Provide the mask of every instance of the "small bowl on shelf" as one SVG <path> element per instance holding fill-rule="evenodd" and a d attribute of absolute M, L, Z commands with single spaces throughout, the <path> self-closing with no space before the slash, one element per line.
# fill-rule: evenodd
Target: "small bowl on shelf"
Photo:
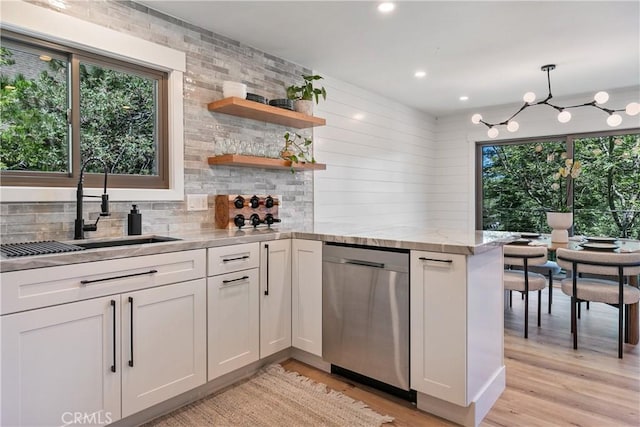
<path fill-rule="evenodd" d="M 246 99 L 251 101 L 256 102 L 263 104 L 266 104 L 267 102 L 266 98 L 260 95 L 259 95 L 252 93 L 247 93 L 246 95 Z"/>
<path fill-rule="evenodd" d="M 294 107 L 293 100 L 287 99 L 274 99 L 269 101 L 269 105 L 275 106 L 275 107 L 287 109 L 293 111 Z"/>
<path fill-rule="evenodd" d="M 246 93 L 247 88 L 246 84 L 238 82 L 228 81 L 223 81 L 223 97 L 225 98 L 232 97 L 236 97 L 244 99 L 246 98 L 247 92 Z"/>

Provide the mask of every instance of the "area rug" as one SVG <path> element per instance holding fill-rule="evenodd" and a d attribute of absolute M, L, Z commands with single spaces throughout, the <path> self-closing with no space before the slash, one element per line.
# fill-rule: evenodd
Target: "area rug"
<path fill-rule="evenodd" d="M 215 426 L 234 427 L 296 427 L 300 426 L 355 427 L 375 427 L 394 421 L 392 417 L 380 415 L 366 406 L 363 402 L 357 401 L 339 392 L 328 389 L 326 385 L 315 382 L 295 372 L 286 371 L 282 366 L 276 364 L 265 368 L 249 380 L 223 392 L 195 402 L 146 424 L 145 427 Z"/>

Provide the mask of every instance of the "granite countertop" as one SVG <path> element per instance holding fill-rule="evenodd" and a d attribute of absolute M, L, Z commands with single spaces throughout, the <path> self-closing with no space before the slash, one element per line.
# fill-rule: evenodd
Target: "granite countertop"
<path fill-rule="evenodd" d="M 382 227 L 361 226 L 350 224 L 326 223 L 317 223 L 310 227 L 300 229 L 272 228 L 213 230 L 204 232 L 165 234 L 182 240 L 146 244 L 109 247 L 57 254 L 7 258 L 0 257 L 0 272 L 4 272 L 72 264 L 188 250 L 281 239 L 294 238 L 363 245 L 398 248 L 468 255 L 481 253 L 514 240 L 517 236 L 507 232 L 447 230 L 404 226 Z M 113 240 L 118 238 L 98 238 L 85 241 Z M 66 241 L 72 244 L 84 241 Z M 138 237 L 151 237 L 154 235 L 143 235 Z"/>

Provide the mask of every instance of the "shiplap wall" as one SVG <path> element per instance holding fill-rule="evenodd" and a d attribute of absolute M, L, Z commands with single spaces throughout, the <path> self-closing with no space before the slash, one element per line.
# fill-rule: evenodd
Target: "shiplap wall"
<path fill-rule="evenodd" d="M 487 128 L 482 125 L 473 125 L 470 121 L 471 113 L 480 112 L 487 121 L 501 121 L 510 116 L 522 104 L 516 104 L 497 108 L 482 108 L 477 111 L 469 112 L 438 118 L 436 130 L 435 173 L 436 179 L 430 205 L 429 217 L 435 227 L 473 229 L 475 225 L 475 149 L 476 141 L 488 141 Z M 606 123 L 607 114 L 590 107 L 571 110 L 573 119 L 568 123 L 562 124 L 557 121 L 557 112 L 549 107 L 540 106 L 530 108 L 521 113 L 516 120 L 520 123 L 520 129 L 515 133 L 510 133 L 501 127 L 499 136 L 494 140 L 560 135 L 575 133 L 607 131 L 614 129 L 628 129 L 640 127 L 640 115 L 631 117 L 622 112 L 623 122 L 618 128 L 611 128 Z M 610 108 L 623 108 L 630 102 L 640 100 L 640 87 L 623 90 L 609 90 L 610 99 L 606 106 Z M 553 98 L 556 105 L 571 105 L 590 101 L 592 94 L 570 98 Z"/>
<path fill-rule="evenodd" d="M 427 224 L 435 176 L 435 154 L 434 133 L 435 121 L 433 117 L 348 83 L 325 76 L 321 83 L 327 90 L 327 100 L 315 106 L 314 115 L 326 118 L 328 125 L 314 129 L 314 150 L 316 161 L 327 164 L 327 170 L 314 173 L 314 216 L 316 221 L 328 222 L 357 223 L 383 227 L 395 224 Z"/>

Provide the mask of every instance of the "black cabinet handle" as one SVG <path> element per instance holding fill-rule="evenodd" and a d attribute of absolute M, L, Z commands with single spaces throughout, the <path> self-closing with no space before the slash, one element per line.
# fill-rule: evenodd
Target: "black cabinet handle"
<path fill-rule="evenodd" d="M 451 263 L 454 261 L 449 259 L 445 260 L 437 259 L 421 257 L 420 256 L 419 260 L 426 261 L 430 261 L 446 263 Z"/>
<path fill-rule="evenodd" d="M 111 367 L 111 372 L 116 372 L 116 301 L 111 299 L 110 304 L 113 310 L 113 363 Z"/>
<path fill-rule="evenodd" d="M 239 281 L 245 280 L 249 278 L 249 276 L 244 276 L 236 279 L 226 280 L 221 281 L 223 282 L 221 283 L 226 284 Z"/>
<path fill-rule="evenodd" d="M 134 332 L 133 321 L 134 315 L 133 298 L 128 296 L 128 300 L 130 305 L 130 359 L 128 363 L 129 366 L 132 367 L 134 366 L 133 356 L 134 354 Z"/>
<path fill-rule="evenodd" d="M 222 261 L 224 262 L 228 262 L 233 261 L 247 259 L 251 257 L 248 255 L 246 255 L 244 256 L 232 258 L 223 259 Z"/>
<path fill-rule="evenodd" d="M 269 254 L 270 256 L 269 250 L 269 246 L 270 245 L 266 244 L 264 246 L 266 250 L 266 290 L 264 291 L 264 295 L 267 296 L 269 295 Z"/>
<path fill-rule="evenodd" d="M 81 282 L 80 283 L 84 285 L 93 283 L 106 281 L 119 279 L 132 277 L 145 275 L 157 273 L 157 270 L 153 269 L 146 272 L 128 274 L 126 275 L 116 276 L 98 279 L 92 280 L 81 280 Z"/>

